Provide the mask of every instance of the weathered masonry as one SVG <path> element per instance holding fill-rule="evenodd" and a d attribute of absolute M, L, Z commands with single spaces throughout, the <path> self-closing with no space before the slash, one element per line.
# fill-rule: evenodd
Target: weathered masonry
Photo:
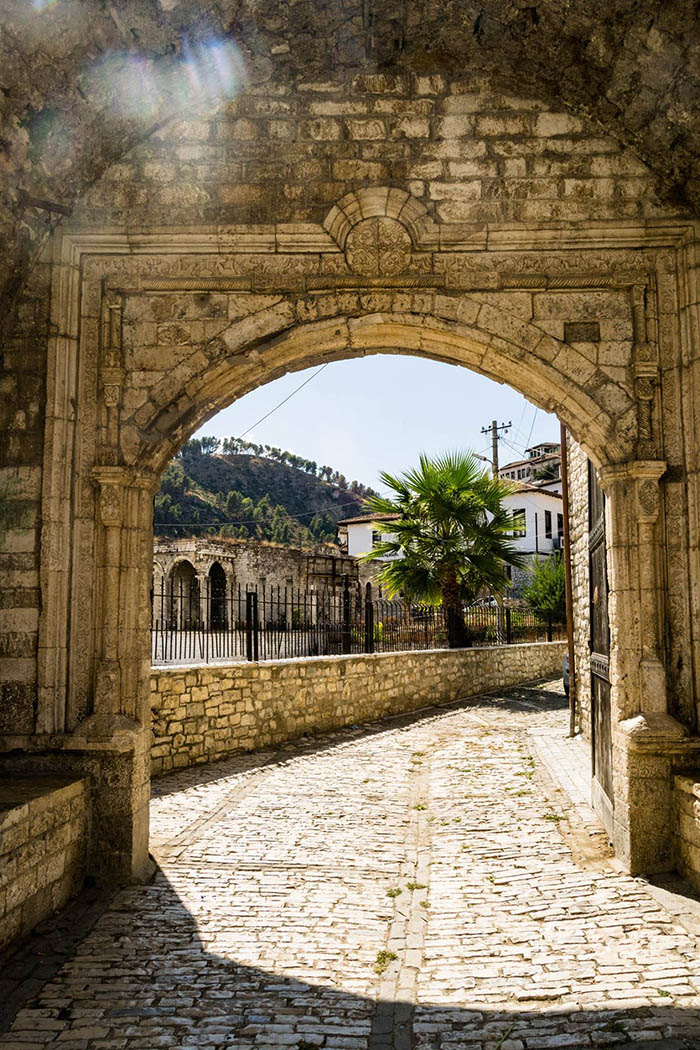
<path fill-rule="evenodd" d="M 8 588 L 3 599 L 0 720 L 5 771 L 33 769 L 90 781 L 92 835 L 88 865 L 125 879 L 142 875 L 147 867 L 150 734 L 149 629 L 153 495 L 168 459 L 203 422 L 241 395 L 291 370 L 370 353 L 409 352 L 464 366 L 513 386 L 562 419 L 595 466 L 605 495 L 606 609 L 609 621 L 609 776 L 603 807 L 622 863 L 637 873 L 671 866 L 672 774 L 700 760 L 698 715 L 700 522 L 698 518 L 700 361 L 698 257 L 700 226 L 689 205 L 658 198 L 655 172 L 614 138 L 540 91 L 505 92 L 491 76 L 445 77 L 424 55 L 421 70 L 384 73 L 346 68 L 312 81 L 284 64 L 281 80 L 259 78 L 232 101 L 160 127 L 106 168 L 49 238 L 19 297 L 3 355 L 3 567 Z"/>
<path fill-rule="evenodd" d="M 228 597 L 240 586 L 242 592 L 260 586 L 313 590 L 332 590 L 341 587 L 345 576 L 364 584 L 372 579 L 372 567 L 342 554 L 336 546 L 322 545 L 307 550 L 264 541 L 223 538 L 198 539 L 156 539 L 153 551 L 153 594 L 176 593 L 180 578 L 187 587 L 194 580 L 202 595 L 219 586 Z"/>
<path fill-rule="evenodd" d="M 541 643 L 508 646 L 287 660 L 241 666 L 153 668 L 151 683 L 154 740 L 151 752 L 151 771 L 155 774 L 285 743 L 300 736 L 324 733 L 346 726 L 446 703 L 488 691 L 556 675 L 561 669 L 566 643 Z"/>

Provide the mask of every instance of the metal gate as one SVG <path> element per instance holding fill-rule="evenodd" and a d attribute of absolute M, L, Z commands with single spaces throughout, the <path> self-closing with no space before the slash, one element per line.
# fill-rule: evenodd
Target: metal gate
<path fill-rule="evenodd" d="M 609 666 L 610 642 L 605 521 L 605 498 L 594 465 L 588 462 L 589 519 L 590 638 L 591 697 L 592 749 L 592 794 L 594 807 L 611 836 L 613 828 L 612 735 Z"/>

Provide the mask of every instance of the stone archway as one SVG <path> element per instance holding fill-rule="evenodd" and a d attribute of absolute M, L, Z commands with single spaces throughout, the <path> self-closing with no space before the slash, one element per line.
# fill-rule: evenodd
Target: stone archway
<path fill-rule="evenodd" d="M 170 571 L 167 586 L 167 612 L 168 622 L 171 628 L 180 631 L 189 629 L 200 622 L 202 614 L 200 589 L 198 576 L 194 566 L 188 559 L 182 558 L 175 561 Z"/>
<path fill-rule="evenodd" d="M 469 296 L 428 294 L 412 295 L 401 291 L 370 295 L 329 294 L 310 303 L 307 298 L 283 301 L 225 329 L 213 341 L 196 349 L 201 367 L 188 376 L 182 390 L 173 393 L 172 376 L 166 376 L 149 391 L 149 401 L 123 422 L 124 441 L 132 448 L 136 465 L 159 471 L 190 433 L 241 395 L 288 372 L 303 369 L 328 360 L 338 360 L 378 353 L 409 353 L 465 367 L 520 390 L 541 407 L 559 413 L 597 464 L 625 459 L 632 453 L 636 434 L 636 408 L 627 388 L 594 369 L 579 353 L 534 324 Z M 156 452 L 150 435 L 159 436 Z M 298 320 L 312 312 L 314 320 Z"/>
<path fill-rule="evenodd" d="M 670 757 L 684 733 L 669 712 L 663 626 L 669 577 L 677 568 L 664 550 L 664 446 L 676 439 L 677 421 L 664 414 L 664 397 L 672 401 L 674 375 L 661 373 L 656 319 L 666 311 L 683 229 L 591 229 L 582 249 L 580 232 L 507 230 L 475 252 L 472 231 L 452 232 L 450 243 L 406 193 L 380 188 L 344 198 L 317 229 L 278 228 L 271 244 L 254 228 L 231 237 L 199 230 L 169 232 L 164 238 L 65 232 L 56 248 L 53 308 L 58 330 L 50 346 L 51 404 L 47 420 L 45 462 L 63 460 L 70 449 L 75 465 L 72 477 L 48 471 L 44 495 L 46 530 L 67 553 L 64 562 L 45 561 L 42 659 L 53 687 L 40 695 L 38 731 L 64 735 L 68 746 L 121 754 L 130 771 L 119 799 L 126 826 L 117 862 L 128 872 L 143 870 L 147 837 L 148 616 L 146 580 L 150 579 L 153 494 L 168 458 L 205 420 L 244 393 L 283 374 L 319 362 L 373 353 L 409 352 L 465 366 L 512 385 L 547 410 L 556 411 L 598 466 L 608 494 L 616 764 L 616 845 L 632 870 L 650 870 L 667 862 Z M 74 605 L 93 601 L 90 617 L 64 630 L 54 617 L 68 596 Z M 616 333 L 614 360 L 597 350 L 605 327 Z M 654 817 L 642 803 L 651 788 L 661 802 Z M 682 644 L 689 627 L 679 609 L 676 644 Z M 66 574 L 65 566 L 80 563 L 81 573 Z"/>
<path fill-rule="evenodd" d="M 226 572 L 218 561 L 214 561 L 210 567 L 207 574 L 208 582 L 209 624 L 213 630 L 219 630 L 225 627 L 228 621 L 228 606 L 227 599 L 231 599 L 232 595 L 227 595 L 228 579 Z"/>

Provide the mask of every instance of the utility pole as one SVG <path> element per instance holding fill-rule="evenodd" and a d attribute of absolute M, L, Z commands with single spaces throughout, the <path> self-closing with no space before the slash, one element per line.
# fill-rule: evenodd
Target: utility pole
<path fill-rule="evenodd" d="M 492 437 L 492 470 L 494 478 L 498 476 L 499 466 L 499 456 L 498 451 L 499 431 L 508 432 L 513 423 L 510 420 L 507 424 L 503 422 L 499 427 L 497 420 L 493 420 L 490 426 L 481 429 L 481 434 L 486 434 L 490 432 Z"/>

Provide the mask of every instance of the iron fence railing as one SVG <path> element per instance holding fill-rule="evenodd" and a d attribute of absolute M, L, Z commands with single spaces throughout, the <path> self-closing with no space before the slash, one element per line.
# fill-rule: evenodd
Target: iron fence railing
<path fill-rule="evenodd" d="M 152 661 L 154 665 L 254 661 L 334 655 L 448 648 L 447 622 L 442 608 L 375 597 L 370 583 L 364 590 L 346 578 L 341 586 L 331 591 L 305 591 L 294 588 L 212 586 L 212 581 L 175 581 L 152 595 Z M 564 639 L 566 626 L 528 611 L 485 605 L 464 609 L 469 642 L 478 646 Z"/>

